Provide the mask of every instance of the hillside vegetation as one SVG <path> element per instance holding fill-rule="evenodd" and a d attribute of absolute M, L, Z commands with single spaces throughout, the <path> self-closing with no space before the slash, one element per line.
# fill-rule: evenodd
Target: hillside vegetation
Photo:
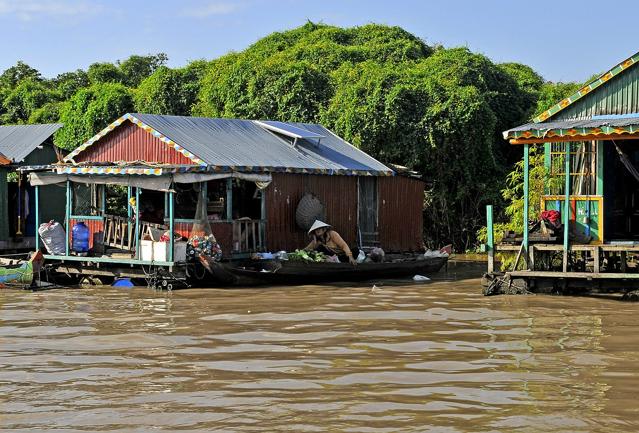
<path fill-rule="evenodd" d="M 166 54 L 132 56 L 120 62 L 91 64 L 87 69 L 64 73 L 48 80 L 36 70 L 21 62 L 3 72 L 0 78 L 0 124 L 62 122 L 66 125 L 55 135 L 55 143 L 68 150 L 74 149 L 120 115 L 133 111 L 150 113 L 310 122 L 319 122 L 383 162 L 403 165 L 419 172 L 429 184 L 424 198 L 425 238 L 432 246 L 452 241 L 458 248 L 467 249 L 475 244 L 477 230 L 482 224 L 485 203 L 501 203 L 505 179 L 521 156 L 521 149 L 509 145 L 501 137 L 501 131 L 526 121 L 534 114 L 574 89 L 575 83 L 549 83 L 527 66 L 513 63 L 495 64 L 487 57 L 464 48 L 432 46 L 400 28 L 373 24 L 351 28 L 342 28 L 309 22 L 301 27 L 268 35 L 241 52 L 234 52 L 212 60 L 196 60 L 182 68 L 168 69 Z"/>

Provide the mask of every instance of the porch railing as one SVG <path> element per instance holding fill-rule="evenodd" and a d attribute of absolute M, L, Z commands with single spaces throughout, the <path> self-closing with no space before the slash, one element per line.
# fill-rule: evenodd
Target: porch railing
<path fill-rule="evenodd" d="M 257 220 L 242 219 L 238 220 L 234 220 L 232 229 L 233 235 L 233 252 L 255 252 L 262 249 L 263 243 L 262 220 Z"/>

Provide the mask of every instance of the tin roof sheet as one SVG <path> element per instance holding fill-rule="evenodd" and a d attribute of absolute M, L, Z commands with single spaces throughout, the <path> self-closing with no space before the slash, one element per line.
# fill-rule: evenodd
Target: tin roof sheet
<path fill-rule="evenodd" d="M 0 126 L 0 153 L 13 162 L 21 162 L 34 150 L 45 141 L 56 131 L 63 125 L 61 124 L 36 124 L 34 125 L 4 125 Z"/>
<path fill-rule="evenodd" d="M 200 165 L 242 171 L 253 171 L 266 168 L 270 171 L 317 172 L 329 174 L 355 174 L 392 175 L 393 171 L 369 155 L 348 143 L 321 125 L 304 123 L 285 123 L 287 125 L 307 131 L 309 136 L 322 138 L 299 139 L 293 144 L 252 120 L 228 119 L 130 113 L 117 120 L 111 125 L 67 156 L 66 160 L 70 160 L 126 120 L 129 120 L 162 140 Z"/>

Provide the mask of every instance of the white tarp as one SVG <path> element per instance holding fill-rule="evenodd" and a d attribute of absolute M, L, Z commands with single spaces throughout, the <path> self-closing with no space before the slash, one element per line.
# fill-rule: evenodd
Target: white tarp
<path fill-rule="evenodd" d="M 94 184 L 108 184 L 130 186 L 159 191 L 169 191 L 173 183 L 196 183 L 228 178 L 236 178 L 248 181 L 256 182 L 262 189 L 269 185 L 272 179 L 271 174 L 233 173 L 183 173 L 169 174 L 157 176 L 147 175 L 78 175 L 34 172 L 29 174 L 29 181 L 32 186 L 41 186 L 61 183 L 65 183 L 68 180 L 75 183 Z"/>

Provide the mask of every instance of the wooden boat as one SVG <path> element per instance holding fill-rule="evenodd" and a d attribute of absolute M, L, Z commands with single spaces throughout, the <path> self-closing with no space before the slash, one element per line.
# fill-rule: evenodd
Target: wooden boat
<path fill-rule="evenodd" d="M 388 258 L 383 262 L 365 262 L 354 266 L 348 263 L 342 263 L 266 260 L 260 260 L 248 261 L 237 264 L 226 263 L 218 264 L 215 270 L 214 274 L 219 281 L 229 284 L 309 284 L 326 282 L 361 281 L 402 277 L 411 277 L 417 274 L 427 276 L 439 272 L 447 263 L 448 259 L 447 255 L 428 257 L 420 255 L 406 257 Z"/>
<path fill-rule="evenodd" d="M 33 282 L 34 276 L 40 269 L 44 261 L 43 254 L 39 251 L 35 251 L 28 260 L 11 258 L 0 258 L 0 287 L 29 287 Z"/>

